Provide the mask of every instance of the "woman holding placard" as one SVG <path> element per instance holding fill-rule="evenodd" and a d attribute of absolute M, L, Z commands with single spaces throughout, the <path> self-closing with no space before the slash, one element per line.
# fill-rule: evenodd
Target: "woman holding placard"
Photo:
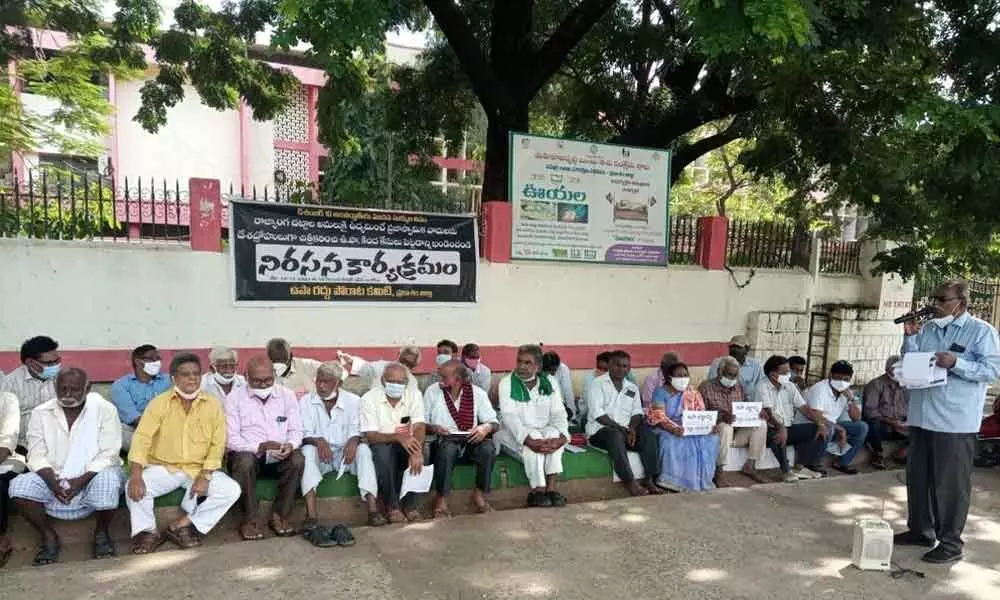
<path fill-rule="evenodd" d="M 656 485 L 672 491 L 696 491 L 714 488 L 713 479 L 719 448 L 715 411 L 705 411 L 705 402 L 697 391 L 689 387 L 690 381 L 688 368 L 683 362 L 661 364 L 665 384 L 655 391 L 652 403 L 647 411 L 647 423 L 658 436 L 658 453 L 661 464 L 661 476 Z"/>

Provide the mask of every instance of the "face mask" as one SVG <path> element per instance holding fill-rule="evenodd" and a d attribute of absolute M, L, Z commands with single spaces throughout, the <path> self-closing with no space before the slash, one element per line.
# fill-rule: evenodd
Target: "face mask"
<path fill-rule="evenodd" d="M 221 385 L 228 385 L 232 383 L 235 379 L 235 375 L 227 376 L 221 374 L 217 372 L 214 372 L 213 375 L 214 380 Z"/>
<path fill-rule="evenodd" d="M 782 374 L 777 377 L 778 384 L 783 385 L 788 385 L 791 381 L 791 374 Z"/>
<path fill-rule="evenodd" d="M 253 395 L 262 400 L 269 398 L 273 391 L 274 387 L 273 385 L 266 388 L 252 388 L 251 391 Z"/>
<path fill-rule="evenodd" d="M 196 390 L 191 393 L 187 393 L 183 391 L 178 387 L 174 385 L 174 390 L 178 396 L 185 400 L 193 400 L 197 398 L 200 394 L 200 390 Z"/>
<path fill-rule="evenodd" d="M 720 377 L 720 381 L 721 385 L 727 388 L 732 388 L 736 386 L 738 382 L 738 379 L 732 378 Z"/>
<path fill-rule="evenodd" d="M 686 390 L 690 382 L 690 377 L 673 377 L 669 380 L 673 388 L 678 391 L 682 391 Z"/>
<path fill-rule="evenodd" d="M 515 376 L 523 382 L 525 383 L 529 383 L 533 382 L 537 378 L 537 374 L 529 377 L 523 375 L 519 373 L 515 373 Z"/>
<path fill-rule="evenodd" d="M 273 367 L 276 378 L 280 378 L 284 376 L 285 372 L 290 368 L 286 363 L 282 363 L 274 362 Z"/>
<path fill-rule="evenodd" d="M 846 390 L 850 387 L 850 382 L 841 380 L 831 380 L 830 384 L 833 389 L 838 392 L 842 392 Z"/>
<path fill-rule="evenodd" d="M 150 361 L 144 363 L 142 368 L 145 373 L 151 377 L 155 377 L 160 373 L 161 369 L 161 361 Z"/>
<path fill-rule="evenodd" d="M 467 367 L 474 370 L 478 368 L 481 359 L 477 358 L 467 358 L 464 362 Z"/>
<path fill-rule="evenodd" d="M 44 380 L 50 380 L 55 378 L 58 374 L 62 365 L 58 362 L 57 364 L 44 366 L 40 374 L 40 378 Z"/>
<path fill-rule="evenodd" d="M 320 399 L 326 401 L 330 400 L 336 397 L 337 395 L 338 390 L 335 389 L 328 394 L 324 396 L 320 394 Z"/>
<path fill-rule="evenodd" d="M 954 316 L 947 316 L 933 319 L 930 321 L 939 327 L 943 329 L 954 321 Z"/>
<path fill-rule="evenodd" d="M 448 354 L 437 354 L 435 360 L 437 366 L 441 366 L 446 363 L 452 359 L 452 355 Z"/>
<path fill-rule="evenodd" d="M 59 397 L 57 401 L 60 406 L 64 408 L 74 408 L 79 406 L 83 404 L 84 398 L 66 397 Z"/>
<path fill-rule="evenodd" d="M 386 395 L 391 398 L 401 398 L 404 392 L 405 388 L 405 384 L 392 382 L 385 382 L 384 387 Z"/>

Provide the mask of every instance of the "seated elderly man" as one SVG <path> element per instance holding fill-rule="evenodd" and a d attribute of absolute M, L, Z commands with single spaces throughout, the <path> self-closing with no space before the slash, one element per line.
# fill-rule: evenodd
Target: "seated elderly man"
<path fill-rule="evenodd" d="M 117 379 L 111 386 L 111 400 L 118 410 L 119 419 L 122 424 L 123 440 L 122 446 L 127 451 L 130 447 L 132 437 L 141 417 L 151 400 L 171 387 L 170 377 L 161 372 L 162 360 L 158 350 L 154 345 L 144 344 L 134 349 L 131 354 L 132 372 Z"/>
<path fill-rule="evenodd" d="M 25 469 L 25 458 L 17 452 L 20 423 L 20 415 L 17 397 L 11 392 L 0 392 L 0 471 L 0 505 L 0 567 L 4 566 L 9 559 L 13 549 L 6 535 L 8 526 L 9 502 L 9 482 Z"/>
<path fill-rule="evenodd" d="M 298 397 L 314 391 L 314 384 L 315 374 L 320 362 L 313 359 L 294 356 L 288 342 L 282 338 L 271 338 L 266 345 L 266 353 L 272 364 L 276 384 L 288 388 Z"/>
<path fill-rule="evenodd" d="M 257 525 L 258 503 L 256 485 L 258 476 L 276 477 L 278 481 L 277 495 L 272 505 L 268 525 L 275 535 L 282 537 L 294 535 L 297 531 L 288 522 L 303 475 L 305 462 L 300 447 L 304 436 L 298 402 L 292 390 L 275 383 L 275 372 L 267 357 L 259 355 L 248 360 L 246 376 L 248 385 L 233 391 L 225 401 L 228 459 L 228 471 L 239 484 L 242 491 L 241 499 L 242 519 L 239 529 L 241 537 L 247 541 L 263 539 Z"/>
<path fill-rule="evenodd" d="M 119 455 L 121 448 L 121 427 L 115 407 L 98 394 L 89 392 L 88 376 L 80 369 L 68 368 L 61 371 L 55 382 L 57 397 L 33 409 L 28 428 L 28 466 L 32 471 L 18 476 L 10 484 L 10 494 L 25 519 L 40 536 L 40 548 L 32 564 L 38 566 L 57 562 L 60 550 L 60 540 L 49 519 L 72 520 L 83 519 L 97 512 L 92 555 L 97 558 L 112 557 L 117 553 L 108 529 L 120 501 L 123 479 Z"/>
<path fill-rule="evenodd" d="M 233 390 L 246 385 L 246 379 L 241 375 L 237 374 L 238 360 L 236 351 L 227 347 L 217 346 L 212 348 L 209 354 L 209 364 L 210 372 L 204 374 L 202 378 L 202 389 L 216 397 L 220 402 L 224 402 L 226 398 Z"/>
<path fill-rule="evenodd" d="M 492 380 L 492 371 L 482 362 L 480 346 L 474 343 L 469 343 L 463 346 L 461 354 L 461 358 L 464 365 L 470 372 L 470 382 L 474 385 L 489 393 Z"/>
<path fill-rule="evenodd" d="M 732 337 L 729 343 L 729 356 L 735 358 L 740 365 L 740 379 L 743 386 L 745 395 L 749 401 L 759 400 L 754 397 L 758 384 L 767 379 L 762 369 L 761 363 L 749 356 L 750 346 L 748 338 L 742 335 L 737 335 Z M 719 357 L 711 363 L 708 378 L 713 379 L 717 377 L 720 361 Z"/>
<path fill-rule="evenodd" d="M 347 528 L 339 525 L 329 530 L 318 526 L 317 495 L 316 490 L 325 474 L 342 470 L 357 476 L 361 497 L 366 503 L 370 513 L 377 512 L 377 484 L 371 451 L 367 444 L 360 441 L 360 397 L 341 388 L 345 370 L 336 362 L 325 362 L 317 369 L 314 392 L 303 397 L 299 403 L 303 429 L 302 452 L 305 462 L 301 485 L 306 507 L 306 516 L 303 527 L 308 539 L 316 545 L 352 545 L 355 539 Z"/>
<path fill-rule="evenodd" d="M 719 359 L 718 376 L 702 383 L 699 390 L 705 402 L 706 409 L 718 412 L 718 428 L 720 448 L 715 477 L 717 483 L 728 460 L 729 448 L 748 448 L 747 458 L 742 469 L 743 473 L 758 483 L 767 482 L 756 470 L 756 463 L 762 456 L 767 440 L 767 422 L 762 420 L 757 428 L 734 428 L 733 402 L 747 402 L 740 377 L 740 363 L 730 355 Z"/>
<path fill-rule="evenodd" d="M 883 440 L 900 440 L 904 442 L 892 459 L 901 464 L 905 463 L 909 431 L 906 425 L 908 404 L 904 389 L 896 379 L 895 367 L 901 360 L 900 355 L 893 355 L 887 359 L 884 373 L 866 384 L 863 391 L 863 414 L 869 428 L 866 443 L 872 450 L 871 463 L 875 469 L 883 469 L 887 467 L 883 454 Z"/>
<path fill-rule="evenodd" d="M 868 426 L 861 418 L 861 408 L 853 402 L 854 397 L 850 388 L 853 375 L 853 367 L 848 361 L 840 360 L 832 365 L 827 379 L 818 382 L 809 388 L 805 395 L 808 405 L 816 411 L 820 411 L 828 424 L 826 441 L 830 442 L 835 438 L 843 451 L 833 463 L 833 468 L 843 473 L 853 475 L 859 472 L 850 464 L 864 445 L 868 432 Z M 805 417 L 799 416 L 800 422 Z"/>
<path fill-rule="evenodd" d="M 499 421 L 485 391 L 471 383 L 469 370 L 458 360 L 450 360 L 440 367 L 441 383 L 428 388 L 424 396 L 426 416 L 426 431 L 437 436 L 433 446 L 435 498 L 432 512 L 435 518 L 450 516 L 447 499 L 450 494 L 452 473 L 457 462 L 476 464 L 476 486 L 472 494 L 472 500 L 478 512 L 482 513 L 492 511 L 485 496 L 490 493 L 492 473 L 496 458 L 496 450 L 492 437 L 499 427 Z"/>
<path fill-rule="evenodd" d="M 412 372 L 419 365 L 421 354 L 420 348 L 412 345 L 407 345 L 400 348 L 397 362 L 384 360 L 368 361 L 362 358 L 345 354 L 340 355 L 342 363 L 349 374 L 359 376 L 367 380 L 369 387 L 375 387 L 381 384 L 385 368 L 392 364 L 398 364 L 404 366 L 407 374 L 407 385 L 419 394 L 419 384 Z"/>
<path fill-rule="evenodd" d="M 202 374 L 200 359 L 192 353 L 179 353 L 174 356 L 169 366 L 174 388 L 154 398 L 149 404 L 136 430 L 129 456 L 130 472 L 126 500 L 130 515 L 133 554 L 152 553 L 164 540 L 164 536 L 184 549 L 200 545 L 199 535 L 206 535 L 240 497 L 240 487 L 221 470 L 226 441 L 226 424 L 222 403 L 200 388 Z M 172 492 L 183 487 L 182 514 L 161 535 L 157 530 L 154 509 L 154 499 Z"/>
<path fill-rule="evenodd" d="M 406 520 L 415 521 L 420 519 L 420 513 L 415 509 L 416 495 L 411 493 L 400 500 L 401 487 L 404 473 L 408 468 L 412 474 L 419 475 L 424 465 L 423 448 L 425 436 L 425 413 L 423 400 L 416 388 L 408 384 L 409 370 L 403 365 L 391 362 L 384 368 L 380 385 L 374 387 L 362 397 L 361 420 L 361 430 L 366 436 L 374 459 L 379 497 L 385 508 L 389 523 L 400 523 Z M 386 523 L 379 513 L 369 512 L 369 523 L 375 527 Z"/>
<path fill-rule="evenodd" d="M 638 386 L 626 378 L 631 368 L 629 355 L 623 351 L 609 352 L 608 372 L 595 379 L 588 393 L 589 406 L 586 432 L 592 445 L 607 450 L 611 455 L 615 471 L 632 496 L 662 493 L 656 485 L 660 472 L 657 438 L 644 424 L 644 416 Z M 645 475 L 641 486 L 636 480 L 628 458 L 628 450 L 638 451 Z"/>
<path fill-rule="evenodd" d="M 564 506 L 568 500 L 556 490 L 559 473 L 563 472 L 562 456 L 569 439 L 567 411 L 561 397 L 558 383 L 541 371 L 542 351 L 536 344 L 518 347 L 515 372 L 501 379 L 498 389 L 502 425 L 496 439 L 499 443 L 521 459 L 531 487 L 527 505 L 537 507 Z"/>

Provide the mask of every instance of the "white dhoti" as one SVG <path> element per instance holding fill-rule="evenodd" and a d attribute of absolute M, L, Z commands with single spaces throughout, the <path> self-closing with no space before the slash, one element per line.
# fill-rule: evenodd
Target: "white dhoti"
<path fill-rule="evenodd" d="M 191 497 L 189 491 L 195 480 L 182 471 L 172 472 L 162 466 L 154 465 L 145 467 L 142 475 L 146 488 L 146 495 L 137 502 L 129 498 L 126 489 L 126 501 L 130 516 L 132 538 L 144 531 L 156 532 L 154 505 L 155 498 L 169 493 L 179 488 L 183 488 L 185 493 L 180 508 L 190 517 L 192 524 L 199 533 L 206 535 L 221 520 L 232 505 L 241 497 L 241 487 L 223 471 L 215 471 L 212 475 L 205 499 L 199 505 L 197 497 Z"/>
<path fill-rule="evenodd" d="M 542 488 L 546 486 L 546 476 L 563 473 L 562 458 L 565 446 L 560 448 L 554 452 L 547 454 L 539 454 L 522 445 L 523 440 L 515 440 L 509 430 L 501 428 L 494 438 L 499 440 L 499 444 L 520 457 L 531 488 Z M 549 426 L 541 429 L 527 430 L 526 436 L 537 439 L 547 439 L 558 438 L 562 434 L 557 428 Z"/>
<path fill-rule="evenodd" d="M 303 496 L 316 489 L 325 474 L 338 471 L 344 456 L 344 447 L 331 446 L 334 455 L 332 461 L 328 463 L 320 461 L 316 447 L 311 445 L 302 445 L 301 450 L 305 460 L 305 465 L 301 481 L 301 489 Z M 378 488 L 374 464 L 371 451 L 367 444 L 359 443 L 357 449 L 354 460 L 350 465 L 346 465 L 345 472 L 350 473 L 358 478 L 358 484 L 361 498 L 365 498 L 368 493 L 377 498 Z"/>

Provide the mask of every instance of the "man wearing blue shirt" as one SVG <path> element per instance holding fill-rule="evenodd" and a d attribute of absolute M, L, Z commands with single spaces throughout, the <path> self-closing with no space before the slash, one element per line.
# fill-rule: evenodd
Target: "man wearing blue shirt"
<path fill-rule="evenodd" d="M 129 450 L 132 436 L 146 407 L 152 399 L 171 387 L 171 380 L 168 375 L 161 373 L 161 355 L 154 345 L 145 344 L 134 349 L 131 354 L 132 372 L 117 379 L 111 386 L 111 400 L 116 407 L 122 424 L 122 449 Z"/>
<path fill-rule="evenodd" d="M 752 397 L 756 390 L 757 384 L 766 379 L 761 363 L 748 355 L 750 348 L 748 337 L 741 335 L 732 337 L 729 343 L 729 355 L 737 360 L 741 365 L 739 377 L 746 395 L 746 401 L 753 401 Z M 707 379 L 712 380 L 718 377 L 720 358 L 716 358 L 711 364 Z"/>
<path fill-rule="evenodd" d="M 922 556 L 924 561 L 935 563 L 950 563 L 963 558 L 962 532 L 965 525 L 971 496 L 971 473 L 975 452 L 975 444 L 988 386 L 1000 375 L 1000 348 L 996 328 L 966 312 L 971 298 L 968 285 L 965 281 L 946 281 L 933 294 L 935 318 L 922 327 L 915 320 L 904 324 L 905 335 L 901 353 L 935 352 L 937 365 L 948 370 L 947 384 L 942 386 L 908 390 L 909 402 L 907 421 L 911 439 L 907 473 L 908 530 L 895 536 L 895 545 L 937 546 Z"/>

